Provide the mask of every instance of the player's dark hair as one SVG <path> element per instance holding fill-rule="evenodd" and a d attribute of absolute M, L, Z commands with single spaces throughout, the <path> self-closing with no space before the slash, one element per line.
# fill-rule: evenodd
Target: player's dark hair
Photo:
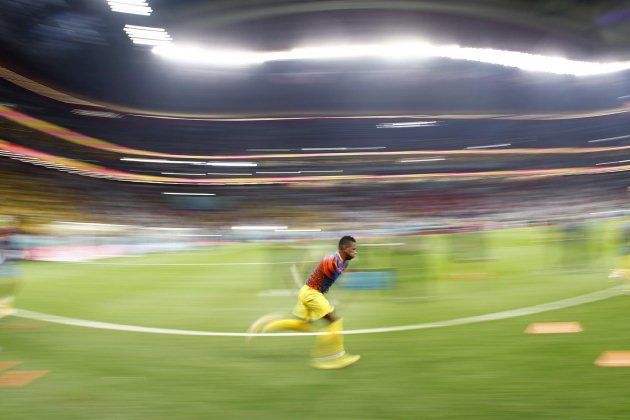
<path fill-rule="evenodd" d="M 356 241 L 354 237 L 350 236 L 343 236 L 340 240 L 338 246 L 339 250 L 340 249 L 351 243 L 355 243 Z"/>

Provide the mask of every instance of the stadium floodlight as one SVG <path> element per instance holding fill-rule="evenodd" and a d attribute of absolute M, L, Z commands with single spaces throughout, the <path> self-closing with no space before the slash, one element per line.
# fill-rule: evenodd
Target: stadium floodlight
<path fill-rule="evenodd" d="M 106 0 L 112 11 L 122 13 L 134 14 L 139 15 L 148 16 L 152 14 L 152 9 L 145 0 Z"/>
<path fill-rule="evenodd" d="M 167 31 L 163 28 L 155 27 L 149 27 L 137 25 L 126 24 L 124 30 L 125 28 L 125 31 L 129 30 L 130 31 L 146 31 L 161 32 L 165 32 Z"/>
<path fill-rule="evenodd" d="M 111 9 L 113 12 L 122 13 L 133 14 L 137 15 L 150 16 L 153 9 L 149 8 L 140 7 L 138 8 L 132 8 L 124 7 L 126 8 L 116 7 L 112 6 Z"/>
<path fill-rule="evenodd" d="M 320 60 L 343 59 L 367 57 L 374 56 L 379 54 L 379 45 L 341 45 L 333 46 L 311 47 L 295 48 L 285 52 L 279 52 L 268 56 L 268 61 L 301 60 Z"/>
<path fill-rule="evenodd" d="M 288 229 L 288 226 L 284 226 L 264 225 L 241 225 L 237 226 L 232 226 L 231 229 L 234 230 L 243 230 L 247 231 L 254 230 L 252 231 L 271 230 L 283 230 Z"/>
<path fill-rule="evenodd" d="M 447 58 L 467 60 L 518 68 L 523 70 L 579 76 L 586 76 L 610 73 L 630 69 L 630 62 L 612 62 L 606 63 L 569 60 L 561 57 L 551 57 L 519 52 L 488 49 L 470 48 L 464 48 L 458 47 L 441 56 Z"/>
<path fill-rule="evenodd" d="M 172 38 L 164 28 L 150 27 L 126 24 L 124 28 L 125 32 L 134 44 L 140 44 L 158 46 L 171 44 Z"/>
<path fill-rule="evenodd" d="M 107 0 L 108 3 L 115 3 L 119 4 L 123 6 L 133 6 L 148 5 L 148 3 L 144 0 Z"/>
<path fill-rule="evenodd" d="M 125 31 L 131 39 L 138 38 L 145 39 L 166 40 L 170 40 L 172 39 L 169 34 L 165 31 L 159 31 L 147 29 L 131 29 L 125 28 Z"/>
<path fill-rule="evenodd" d="M 189 45 L 183 46 L 176 46 L 172 44 L 170 45 L 162 45 L 154 47 L 152 52 L 165 58 L 183 62 L 197 63 L 204 64 L 222 66 L 244 66 L 257 64 L 261 64 L 265 62 L 265 53 L 229 50 L 209 50 L 194 46 Z"/>
<path fill-rule="evenodd" d="M 154 47 L 153 52 L 166 58 L 186 62 L 214 65 L 231 65 L 236 66 L 260 64 L 275 61 L 312 60 L 332 60 L 366 58 L 390 60 L 414 60 L 430 58 L 443 58 L 493 64 L 530 71 L 563 75 L 588 76 L 606 74 L 630 69 L 630 61 L 616 62 L 591 62 L 512 51 L 499 50 L 487 48 L 472 48 L 455 45 L 432 45 L 422 41 L 405 40 L 388 42 L 381 44 L 369 44 L 302 47 L 284 51 L 229 51 L 213 50 L 195 46 L 180 46 L 172 44 Z"/>

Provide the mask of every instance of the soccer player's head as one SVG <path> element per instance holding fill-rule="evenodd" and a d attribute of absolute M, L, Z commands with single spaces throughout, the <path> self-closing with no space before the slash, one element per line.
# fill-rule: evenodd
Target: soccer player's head
<path fill-rule="evenodd" d="M 357 253 L 356 244 L 356 240 L 351 236 L 344 236 L 340 239 L 338 248 L 341 256 L 344 260 L 350 260 L 356 257 Z"/>

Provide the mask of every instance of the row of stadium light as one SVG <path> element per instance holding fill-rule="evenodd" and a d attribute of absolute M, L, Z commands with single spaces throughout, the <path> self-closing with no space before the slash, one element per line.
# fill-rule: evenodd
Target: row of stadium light
<path fill-rule="evenodd" d="M 13 144 L 0 140 L 0 155 L 25 162 L 86 176 L 122 181 L 143 183 L 166 184 L 226 185 L 241 185 L 284 184 L 320 181 L 324 182 L 330 181 L 369 180 L 409 181 L 414 182 L 421 179 L 449 179 L 453 177 L 479 178 L 484 177 L 509 177 L 513 179 L 530 179 L 536 177 L 565 176 L 630 171 L 630 165 L 626 165 L 610 167 L 583 167 L 497 171 L 442 173 L 422 173 L 378 175 L 351 175 L 280 177 L 274 178 L 253 178 L 247 181 L 237 178 L 232 178 L 219 182 L 217 180 L 176 178 L 149 176 L 109 169 L 95 165 L 90 165 L 67 158 L 63 158 Z"/>
<path fill-rule="evenodd" d="M 113 12 L 140 15 L 146 16 L 150 16 L 153 10 L 146 1 L 142 0 L 107 0 L 107 2 Z"/>
<path fill-rule="evenodd" d="M 613 73 L 630 69 L 630 62 L 592 62 L 572 60 L 561 57 L 554 57 L 520 52 L 481 48 L 462 47 L 458 45 L 433 45 L 427 42 L 412 40 L 406 40 L 375 44 L 366 44 L 305 47 L 282 51 L 246 51 L 209 49 L 191 45 L 178 45 L 172 44 L 155 46 L 152 51 L 161 57 L 187 63 L 195 63 L 216 66 L 245 66 L 258 65 L 269 62 L 304 60 L 338 60 L 371 58 L 385 60 L 390 62 L 416 60 L 432 58 L 444 58 L 492 64 L 532 71 L 564 75 L 589 76 Z"/>
<path fill-rule="evenodd" d="M 168 32 L 163 28 L 125 24 L 124 30 L 127 35 L 134 44 L 154 46 L 162 46 L 170 44 L 172 39 Z M 113 12 L 149 16 L 152 14 L 153 10 L 145 0 L 106 0 Z"/>
<path fill-rule="evenodd" d="M 162 28 L 147 27 L 127 24 L 124 28 L 125 32 L 134 44 L 147 45 L 160 46 L 171 43 L 172 39 L 166 30 Z"/>
<path fill-rule="evenodd" d="M 283 51 L 257 51 L 213 50 L 191 45 L 173 45 L 171 35 L 163 28 L 129 25 L 125 25 L 125 31 L 134 44 L 153 45 L 153 52 L 161 56 L 179 61 L 220 66 L 247 66 L 276 61 L 311 60 L 340 60 L 358 58 L 374 58 L 392 61 L 414 60 L 432 58 L 445 58 L 493 64 L 533 71 L 565 75 L 588 76 L 612 73 L 630 69 L 630 62 L 587 62 L 520 52 L 480 48 L 462 47 L 458 45 L 433 45 L 424 41 L 412 40 L 393 41 L 381 44 L 366 44 L 304 47 Z M 106 0 L 113 12 L 150 16 L 153 10 L 145 0 Z M 384 128 L 396 128 L 405 126 L 392 125 Z"/>

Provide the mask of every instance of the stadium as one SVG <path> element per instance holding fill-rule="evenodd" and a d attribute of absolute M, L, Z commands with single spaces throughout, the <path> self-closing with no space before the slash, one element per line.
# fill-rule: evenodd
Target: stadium
<path fill-rule="evenodd" d="M 0 416 L 13 419 L 320 418 L 508 419 L 519 418 L 621 419 L 629 417 L 625 385 L 630 374 L 630 340 L 627 324 L 630 283 L 630 215 L 627 174 L 630 169 L 629 1 L 413 0 L 392 1 L 198 0 L 0 0 Z"/>

